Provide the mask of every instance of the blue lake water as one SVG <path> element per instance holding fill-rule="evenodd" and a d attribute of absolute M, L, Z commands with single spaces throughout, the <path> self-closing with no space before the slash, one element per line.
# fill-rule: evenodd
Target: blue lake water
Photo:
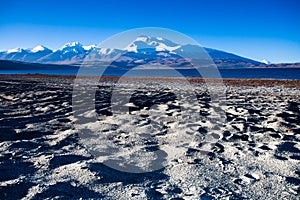
<path fill-rule="evenodd" d="M 245 68 L 243 69 L 219 69 L 219 72 L 222 78 L 251 78 L 274 79 L 289 79 L 300 80 L 300 68 Z M 173 70 L 161 69 L 155 69 L 131 70 L 129 74 L 128 71 L 114 68 L 109 68 L 105 71 L 104 75 L 115 76 L 124 76 L 122 75 L 129 76 L 176 76 L 197 77 L 201 77 L 197 71 L 193 69 L 179 69 L 175 74 Z M 42 69 L 36 70 L 33 69 L 29 70 L 0 70 L 0 74 L 39 74 L 62 75 L 76 75 L 78 71 L 78 67 L 73 69 L 58 69 L 52 70 L 54 69 L 40 70 Z M 213 71 L 211 74 L 204 70 L 203 72 L 209 75 L 205 77 L 217 77 Z M 92 71 L 85 75 L 97 75 Z"/>

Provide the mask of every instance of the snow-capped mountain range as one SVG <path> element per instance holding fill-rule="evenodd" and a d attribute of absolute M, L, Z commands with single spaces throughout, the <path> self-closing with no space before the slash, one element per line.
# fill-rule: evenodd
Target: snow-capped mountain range
<path fill-rule="evenodd" d="M 185 52 L 196 52 L 198 46 L 189 44 L 183 45 L 177 44 L 167 39 L 160 37 L 140 36 L 131 42 L 128 46 L 123 49 L 106 48 L 102 48 L 96 45 L 85 46 L 78 42 L 67 43 L 60 48 L 55 50 L 52 50 L 42 45 L 39 45 L 31 49 L 25 49 L 17 48 L 6 51 L 0 52 L 0 60 L 9 60 L 26 62 L 37 63 L 67 64 L 79 64 L 88 56 L 92 54 L 97 57 L 102 58 L 111 58 L 118 54 L 122 55 L 118 61 L 129 63 L 134 62 L 134 63 L 141 62 L 148 62 L 159 58 L 163 60 L 170 59 L 180 59 Z M 240 66 L 260 65 L 262 63 L 233 54 L 209 48 L 204 48 L 209 55 L 218 66 Z"/>

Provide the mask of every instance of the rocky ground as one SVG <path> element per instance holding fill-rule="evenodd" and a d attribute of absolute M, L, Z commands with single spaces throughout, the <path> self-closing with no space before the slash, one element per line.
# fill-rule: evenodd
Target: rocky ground
<path fill-rule="evenodd" d="M 192 80 L 194 91 L 190 91 L 178 80 L 151 80 L 129 80 L 115 90 L 123 94 L 132 94 L 130 100 L 126 104 L 128 111 L 114 115 L 111 105 L 116 102 L 111 100 L 115 79 L 107 79 L 98 84 L 95 99 L 99 126 L 95 127 L 93 121 L 78 125 L 78 120 L 72 109 L 73 77 L 12 76 L 0 76 L 0 199 L 77 199 L 81 198 L 106 199 L 299 199 L 300 186 L 300 86 L 299 81 L 226 80 L 224 90 L 225 97 L 219 107 L 215 105 L 202 81 Z M 81 137 L 83 133 L 97 133 L 105 143 L 98 144 L 102 149 L 109 148 L 107 152 L 97 155 L 84 140 L 90 141 L 88 137 Z M 209 151 L 202 151 L 201 147 L 209 136 L 214 136 L 214 141 Z M 181 121 L 177 119 L 187 114 L 191 109 L 197 117 Z M 138 169 L 146 169 L 145 173 L 132 173 Z M 191 94 L 196 94 L 196 101 L 190 102 Z M 178 94 L 183 94 L 181 100 L 189 103 L 179 102 Z M 167 83 L 171 86 L 167 89 L 160 86 Z M 112 164 L 108 161 L 121 158 Z M 134 163 L 138 165 L 126 171 Z"/>

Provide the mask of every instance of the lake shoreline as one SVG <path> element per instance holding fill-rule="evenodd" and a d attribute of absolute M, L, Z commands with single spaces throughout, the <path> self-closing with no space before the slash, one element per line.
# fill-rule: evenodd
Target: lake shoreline
<path fill-rule="evenodd" d="M 300 87 L 300 80 L 278 79 L 253 78 L 226 78 L 216 79 L 208 78 L 208 79 L 192 77 L 136 77 L 123 77 L 121 78 L 129 81 L 132 80 L 137 80 L 141 81 L 144 80 L 149 80 L 153 81 L 157 80 L 178 81 L 187 80 L 192 83 L 204 83 L 206 79 L 207 81 L 212 82 L 216 81 L 218 82 L 222 81 L 224 85 L 229 86 L 278 86 L 280 85 L 286 87 Z M 69 79 L 74 80 L 75 78 L 86 79 L 99 79 L 99 76 L 86 76 L 64 75 L 58 75 L 36 74 L 0 74 L 0 79 L 14 78 L 29 79 Z M 110 81 L 114 82 L 119 80 L 121 76 L 104 76 L 100 78 L 104 81 Z"/>

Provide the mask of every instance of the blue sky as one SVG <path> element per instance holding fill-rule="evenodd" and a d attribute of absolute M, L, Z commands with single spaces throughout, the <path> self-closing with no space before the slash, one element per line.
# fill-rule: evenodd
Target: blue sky
<path fill-rule="evenodd" d="M 162 27 L 172 29 L 183 33 L 197 40 L 201 45 L 226 51 L 257 60 L 267 59 L 274 63 L 283 62 L 300 62 L 300 0 L 239 0 L 174 0 L 170 1 L 158 0 L 147 1 L 131 0 L 122 0 L 83 1 L 75 0 L 71 1 L 35 0 L 20 0 L 10 1 L 0 1 L 0 50 L 5 50 L 16 47 L 29 48 L 41 44 L 53 49 L 58 48 L 67 42 L 78 41 L 86 45 L 99 43 L 105 39 L 119 32 L 134 28 L 145 27 Z"/>

